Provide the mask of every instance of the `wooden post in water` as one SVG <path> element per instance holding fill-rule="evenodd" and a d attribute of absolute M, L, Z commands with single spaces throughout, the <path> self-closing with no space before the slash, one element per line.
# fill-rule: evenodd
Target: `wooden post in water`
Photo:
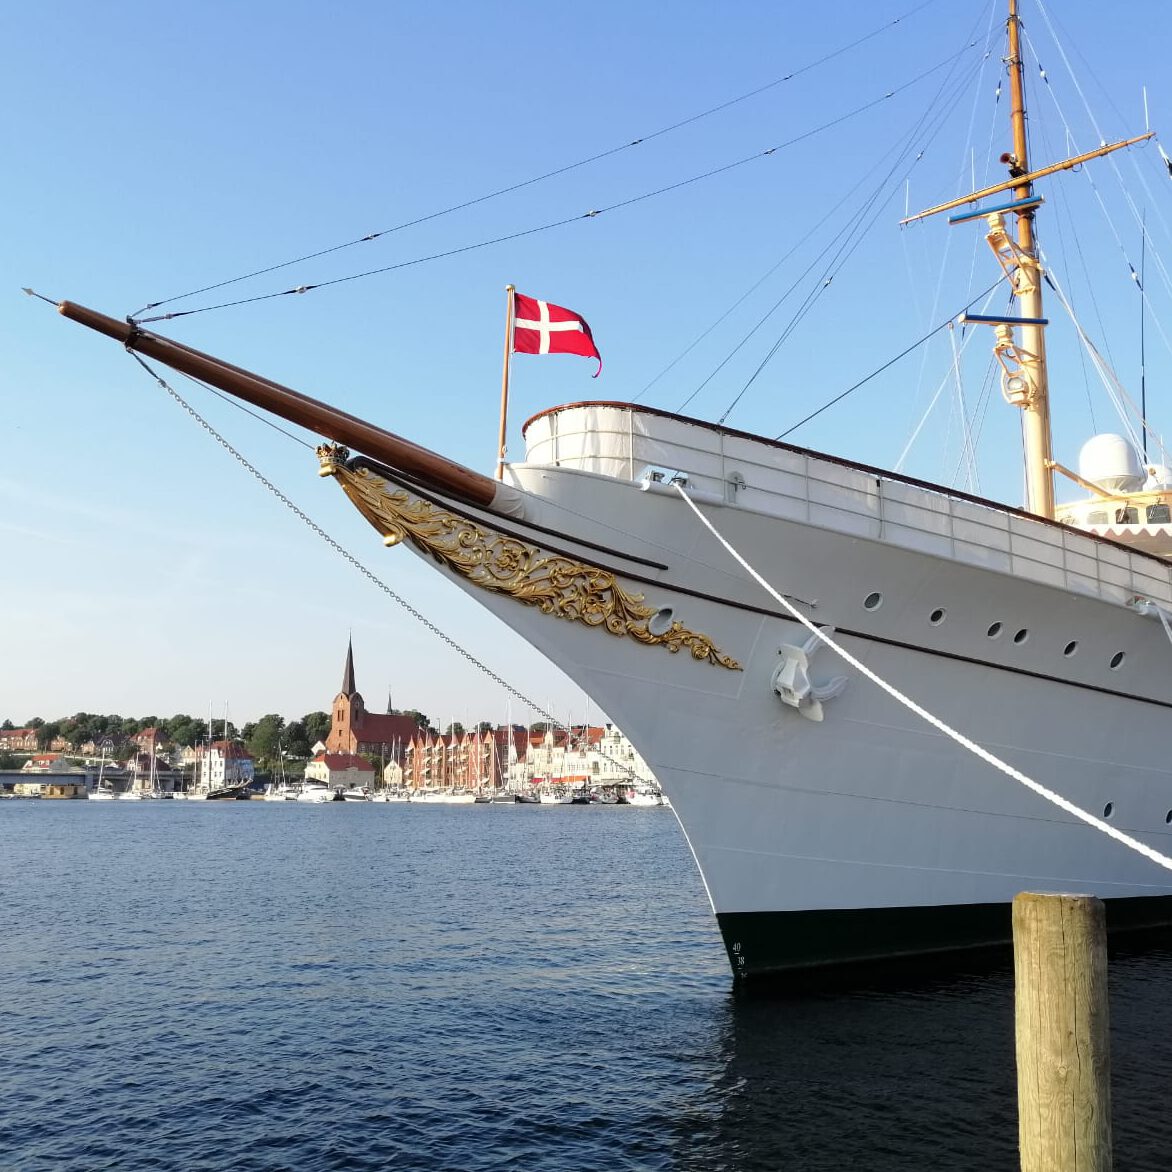
<path fill-rule="evenodd" d="M 1109 1172 L 1112 1166 L 1108 1010 L 1104 904 L 1094 896 L 1022 893 L 1014 897 L 1012 913 L 1016 989 L 1015 1004 L 1020 1156 L 1022 1172 Z"/>

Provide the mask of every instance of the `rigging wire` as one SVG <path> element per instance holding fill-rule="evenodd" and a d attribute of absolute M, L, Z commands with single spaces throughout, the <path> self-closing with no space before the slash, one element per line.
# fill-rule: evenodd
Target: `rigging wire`
<path fill-rule="evenodd" d="M 961 149 L 954 191 L 958 195 L 965 190 L 965 166 L 969 164 L 971 185 L 967 190 L 976 191 L 975 168 L 972 163 L 974 132 L 987 63 L 993 56 L 992 48 L 994 36 L 1000 32 L 993 27 L 1001 0 L 992 0 L 984 37 L 985 51 L 974 86 L 967 125 Z M 946 232 L 931 306 L 927 314 L 929 321 L 936 316 L 943 293 L 944 280 L 953 234 Z M 999 77 L 990 114 L 990 143 L 985 155 L 985 176 L 987 177 L 992 155 L 992 142 L 1001 93 Z M 976 241 L 974 244 L 968 283 L 971 287 L 975 274 Z M 906 255 L 907 233 L 901 233 Z"/>
<path fill-rule="evenodd" d="M 988 407 L 991 399 L 996 373 L 1000 369 L 994 357 L 991 353 L 988 358 L 980 392 L 973 413 L 973 421 L 971 426 L 972 444 L 974 452 L 979 445 L 980 437 L 988 415 Z M 951 482 L 954 486 L 960 477 L 961 461 L 958 460 L 951 477 Z M 980 495 L 979 465 L 975 470 L 975 494 Z"/>
<path fill-rule="evenodd" d="M 966 466 L 966 484 L 969 492 L 975 492 L 976 475 L 975 470 L 975 456 L 971 444 L 972 437 L 969 426 L 964 395 L 962 369 L 960 361 L 960 351 L 956 342 L 955 324 L 948 332 L 953 360 L 951 372 L 954 376 L 957 399 L 958 421 L 961 433 L 961 460 Z"/>
<path fill-rule="evenodd" d="M 337 278 L 195 308 L 146 317 L 130 315 L 139 325 L 249 304 L 295 294 L 301 294 L 397 270 L 529 236 L 629 207 L 733 170 L 786 149 L 870 110 L 955 62 L 977 43 L 973 41 L 959 51 L 900 85 L 849 111 L 781 143 L 690 177 L 603 207 L 490 239 Z"/>
<path fill-rule="evenodd" d="M 879 167 L 885 159 L 880 158 L 798 241 L 715 320 L 633 397 L 632 402 L 636 402 L 720 325 L 785 263 L 797 252 L 806 239 L 816 233 L 847 201 Z M 683 409 L 707 383 L 721 367 L 717 367 L 684 402 L 678 410 Z"/>
<path fill-rule="evenodd" d="M 994 27 L 1001 0 L 992 0 L 985 35 L 986 53 L 974 89 L 964 150 L 971 150 L 981 90 L 985 82 L 985 65 L 990 56 L 994 37 L 1001 32 Z M 989 136 L 985 154 L 985 167 L 981 186 L 987 185 L 992 160 L 994 156 L 993 147 L 1002 89 L 1002 79 L 999 72 L 989 117 Z M 940 260 L 931 306 L 926 316 L 929 322 L 936 318 L 943 295 L 945 272 L 953 236 L 949 231 L 946 235 L 944 248 Z M 926 347 L 922 352 L 912 397 L 913 401 L 920 401 L 930 352 Z M 911 288 L 915 290 L 918 284 L 913 272 L 908 246 L 911 233 L 900 232 L 901 246 Z M 981 241 L 974 237 L 970 259 L 970 274 L 965 286 L 971 288 L 976 278 L 976 260 Z M 940 394 L 938 389 L 916 431 L 917 435 Z M 979 189 L 973 174 L 970 192 Z M 917 304 L 917 318 L 923 321 L 923 317 Z M 958 179 L 958 187 L 963 181 L 962 174 Z"/>
<path fill-rule="evenodd" d="M 1100 354 L 1079 321 L 1068 299 L 1051 271 L 1047 271 L 1045 279 L 1070 317 L 1100 376 L 1105 389 L 1117 412 L 1137 455 L 1143 451 L 1143 444 L 1129 418 L 1129 411 L 1139 419 L 1143 428 L 1152 430 L 1164 462 L 1169 463 L 1169 456 L 1158 436 L 1130 396 L 1109 362 Z"/>
<path fill-rule="evenodd" d="M 951 324 L 958 314 L 942 322 L 909 346 L 872 372 L 776 436 L 776 440 L 784 439 L 802 426 L 838 403 L 882 373 Z M 1003 274 L 987 289 L 970 300 L 964 307 L 963 312 L 985 297 L 1006 279 Z"/>
<path fill-rule="evenodd" d="M 939 132 L 947 118 L 950 103 L 940 101 L 951 78 L 946 77 L 929 105 L 907 137 L 907 141 L 884 178 L 858 213 L 847 237 L 816 286 L 809 292 L 772 347 L 721 416 L 719 422 L 723 423 L 796 328 L 825 292 L 856 250 L 898 188 L 898 186 L 923 158 L 929 144 Z M 938 111 L 935 128 L 887 197 L 879 202 L 883 188 L 912 149 L 917 136 L 934 111 Z M 862 223 L 873 207 L 874 211 L 869 222 Z M 979 43 L 971 40 L 967 48 Z M 968 82 L 962 78 L 960 86 Z"/>
<path fill-rule="evenodd" d="M 1073 241 L 1073 253 L 1078 259 L 1083 280 L 1102 338 L 1107 339 L 1108 335 L 1100 304 L 1082 246 L 1080 237 L 1068 199 L 1066 185 L 1059 184 L 1054 186 L 1054 216 L 1048 222 L 1053 223 L 1059 244 L 1059 251 L 1063 259 L 1068 281 L 1073 284 L 1074 275 L 1065 260 L 1069 255 L 1063 225 L 1064 216 L 1070 223 L 1070 234 Z M 1093 433 L 1098 431 L 1085 349 L 1080 345 L 1077 350 L 1087 404 Z M 1111 353 L 1108 345 L 1108 358 Z M 1043 142 L 1047 137 L 1042 134 Z"/>
<path fill-rule="evenodd" d="M 632 402 L 638 402 L 646 393 L 716 329 L 799 249 L 804 240 L 799 240 L 718 317 L 654 377 L 633 397 Z M 790 294 L 795 286 L 791 286 L 769 311 L 725 358 L 693 391 L 676 410 L 682 411 L 708 384 Z M 882 164 L 882 157 L 805 233 L 805 238 L 811 238 L 824 225 Z M 986 32 L 986 54 L 982 61 L 981 75 L 984 75 L 984 62 L 988 57 L 988 46 L 996 0 L 992 1 L 990 13 L 990 27 Z"/>
<path fill-rule="evenodd" d="M 951 371 L 946 371 L 938 383 L 934 392 L 893 466 L 894 472 L 902 472 L 906 461 L 948 383 Z M 962 330 L 964 338 L 960 349 L 962 356 L 976 336 L 976 332 L 967 332 Z M 985 313 L 998 285 L 994 285 L 981 302 L 981 312 Z M 950 324 L 955 324 L 955 317 Z"/>
<path fill-rule="evenodd" d="M 1143 409 L 1138 408 L 1115 373 L 1108 348 L 1108 360 L 1103 359 L 1079 322 L 1067 297 L 1057 286 L 1056 280 L 1048 276 L 1047 281 L 1056 292 L 1075 325 L 1076 330 L 1138 456 L 1143 452 L 1145 446 L 1132 425 L 1128 410 L 1140 419 L 1145 431 L 1150 427 Z M 1149 310 L 1152 320 L 1166 347 L 1172 352 L 1172 343 L 1151 303 L 1148 291 L 1131 261 L 1126 247 L 1089 169 L 1087 179 L 1140 295 L 1141 305 Z M 1172 287 L 1160 253 L 1155 248 L 1144 218 L 1137 209 L 1117 164 L 1112 157 L 1112 168 L 1128 206 L 1140 228 L 1142 247 L 1151 244 L 1164 285 L 1172 293 Z M 1095 132 L 1102 139 L 1102 133 L 1070 64 L 1069 60 L 1050 23 L 1044 5 L 1039 3 L 1040 10 L 1047 19 L 1047 25 Z M 1073 133 L 1056 95 L 1051 87 L 1051 97 L 1066 130 L 1069 140 L 1073 142 Z M 1167 453 L 1157 437 L 1162 456 L 1166 461 Z M 1107 336 L 1100 317 L 1100 328 Z M 1032 42 L 1029 47 L 1037 57 Z"/>
<path fill-rule="evenodd" d="M 876 193 L 872 193 L 863 204 L 861 209 L 853 213 L 846 223 L 827 243 L 823 248 L 807 265 L 782 294 L 703 380 L 676 408 L 677 413 L 682 412 L 773 315 L 839 240 L 849 236 L 861 216 L 876 198 Z M 861 184 L 860 180 L 848 195 L 854 192 Z M 791 255 L 800 246 L 796 245 L 787 256 Z M 876 191 L 881 191 L 884 179 Z M 721 422 L 728 416 L 727 410 Z M 816 227 L 825 222 L 824 218 Z M 868 175 L 877 169 L 878 164 Z M 845 201 L 845 197 L 836 208 Z"/>
<path fill-rule="evenodd" d="M 795 280 L 713 369 L 676 408 L 677 412 L 683 411 L 708 385 L 769 319 L 841 237 L 849 233 L 877 197 L 890 174 L 890 169 L 872 195 L 810 262 Z M 727 318 L 740 305 L 800 247 L 804 240 L 800 240 L 773 266 L 640 392 L 636 400 Z M 887 156 L 882 156 L 806 234 L 807 238 L 814 235 L 853 194 L 883 165 Z M 906 135 L 907 142 L 898 155 L 892 170 L 906 154 L 924 119 L 923 114 Z M 800 318 L 791 322 L 786 337 L 798 322 Z M 934 98 L 928 109 L 937 103 Z"/>
<path fill-rule="evenodd" d="M 1143 237 L 1153 249 L 1156 265 L 1167 291 L 1172 295 L 1172 280 L 1160 254 L 1150 236 L 1113 156 L 1108 155 L 1109 160 L 1118 182 L 1124 199 Z M 1047 27 L 1095 132 L 1101 143 L 1106 141 L 1066 53 L 1049 20 L 1048 12 L 1042 0 L 1038 0 L 1038 7 L 1047 23 Z M 1132 280 L 1138 284 L 1138 274 L 1118 229 L 1093 178 L 1091 169 L 1086 169 L 1085 174 L 1130 274 Z M 1039 63 L 1039 70 L 1072 143 L 1075 138 L 1056 95 Z M 1153 316 L 1154 323 L 1170 353 L 1172 353 L 1172 344 L 1150 302 L 1146 290 L 1141 290 L 1141 295 Z M 1037 54 L 1027 34 L 1026 41 L 1035 58 Z"/>
<path fill-rule="evenodd" d="M 661 137 L 753 98 L 831 61 L 894 27 L 932 4 L 937 0 L 924 0 L 920 4 L 858 38 L 783 76 L 693 115 L 624 143 L 533 177 L 394 226 L 367 234 L 361 237 L 180 294 L 151 302 L 131 316 L 136 318 L 148 310 L 247 280 L 368 242 L 488 201 L 583 167 Z"/>

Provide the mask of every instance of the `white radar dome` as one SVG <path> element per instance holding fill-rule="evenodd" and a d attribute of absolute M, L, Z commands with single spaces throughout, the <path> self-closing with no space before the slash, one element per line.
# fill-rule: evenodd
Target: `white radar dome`
<path fill-rule="evenodd" d="M 1164 465 L 1149 465 L 1148 470 L 1148 476 L 1144 486 L 1145 491 L 1156 491 L 1172 489 L 1172 469 Z"/>
<path fill-rule="evenodd" d="M 1101 434 L 1093 437 L 1082 446 L 1079 456 L 1079 476 L 1113 493 L 1138 491 L 1146 478 L 1132 446 L 1123 436 L 1112 434 Z"/>

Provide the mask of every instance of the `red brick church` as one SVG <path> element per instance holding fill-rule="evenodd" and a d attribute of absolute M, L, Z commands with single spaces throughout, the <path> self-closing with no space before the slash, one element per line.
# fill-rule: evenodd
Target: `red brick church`
<path fill-rule="evenodd" d="M 388 761 L 394 758 L 401 761 L 406 747 L 418 732 L 414 719 L 404 715 L 370 713 L 366 709 L 363 698 L 356 688 L 351 639 L 348 647 L 341 690 L 334 700 L 331 715 L 331 728 L 325 744 L 328 753 L 361 754 L 376 764 L 381 758 Z"/>

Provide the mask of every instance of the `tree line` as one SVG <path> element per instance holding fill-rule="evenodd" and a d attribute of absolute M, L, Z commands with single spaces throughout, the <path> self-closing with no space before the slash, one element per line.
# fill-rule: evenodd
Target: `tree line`
<path fill-rule="evenodd" d="M 79 712 L 71 716 L 48 721 L 36 716 L 17 726 L 10 718 L 0 722 L 0 730 L 10 730 L 18 727 L 35 729 L 38 750 L 45 751 L 60 737 L 77 749 L 91 742 L 101 749 L 104 741 L 111 755 L 118 755 L 134 735 L 152 727 L 157 729 L 161 741 L 181 746 L 194 746 L 209 740 L 209 721 L 189 715 L 130 717 Z M 288 722 L 280 714 L 272 713 L 238 727 L 228 720 L 211 722 L 211 739 L 241 742 L 262 767 L 275 765 L 283 755 L 291 759 L 307 759 L 311 754 L 313 745 L 328 738 L 332 719 L 327 712 L 315 711 Z M 422 732 L 439 732 L 427 715 L 417 710 L 393 710 L 393 714 L 410 716 Z M 462 736 L 467 731 L 460 721 L 452 721 L 443 730 L 444 734 Z M 491 732 L 496 726 L 492 721 L 481 721 L 471 727 L 480 732 Z M 529 731 L 544 732 L 549 727 L 546 722 L 535 722 Z M 0 767 L 11 767 L 1 761 Z"/>
<path fill-rule="evenodd" d="M 112 754 L 121 751 L 134 735 L 152 727 L 157 729 L 161 741 L 181 746 L 193 746 L 209 740 L 209 721 L 189 715 L 129 717 L 78 712 L 72 716 L 47 721 L 37 715 L 17 726 L 10 718 L 0 722 L 0 729 L 33 728 L 38 749 L 45 751 L 60 737 L 78 749 L 91 742 L 100 748 L 105 741 Z M 288 722 L 275 713 L 238 727 L 232 722 L 211 720 L 211 739 L 242 742 L 255 757 L 275 758 L 278 751 L 275 746 L 278 739 L 282 750 L 290 757 L 309 757 L 312 745 L 328 736 L 331 721 L 328 713 L 317 711 Z"/>

